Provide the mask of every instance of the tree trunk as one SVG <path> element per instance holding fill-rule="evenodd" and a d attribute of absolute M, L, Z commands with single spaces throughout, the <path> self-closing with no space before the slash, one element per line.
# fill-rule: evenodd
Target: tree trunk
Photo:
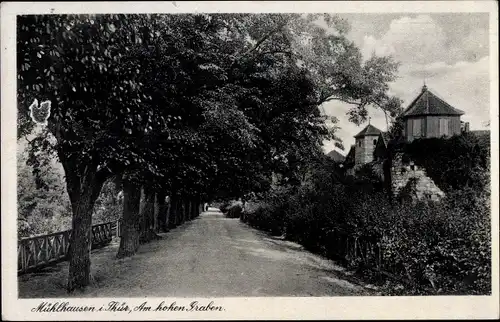
<path fill-rule="evenodd" d="M 161 192 L 160 192 L 158 193 L 157 194 L 157 212 L 156 216 L 157 220 L 157 232 L 161 231 L 166 232 L 167 215 L 167 211 L 165 201 L 165 194 Z"/>
<path fill-rule="evenodd" d="M 178 201 L 177 197 L 171 195 L 169 209 L 170 209 L 169 216 L 169 228 L 175 228 L 177 225 L 177 217 Z"/>
<path fill-rule="evenodd" d="M 168 232 L 169 230 L 171 217 L 170 214 L 171 214 L 172 202 L 171 197 L 168 198 L 168 203 L 165 208 L 164 221 L 163 231 Z"/>
<path fill-rule="evenodd" d="M 179 198 L 177 203 L 176 212 L 176 226 L 178 226 L 182 224 L 182 215 L 183 205 L 182 207 L 183 200 L 180 198 Z"/>
<path fill-rule="evenodd" d="M 89 165 L 80 180 L 68 180 L 68 191 L 71 196 L 73 214 L 72 221 L 72 229 L 69 253 L 69 274 L 67 287 L 67 291 L 71 292 L 77 289 L 82 289 L 91 284 L 91 267 L 90 254 L 92 243 L 92 214 L 94 206 L 105 180 L 98 180 L 97 175 L 97 167 L 91 170 Z M 74 175 L 74 173 L 65 173 L 68 177 Z M 73 185 L 79 181 L 77 186 Z"/>
<path fill-rule="evenodd" d="M 155 195 L 154 201 L 154 205 L 153 210 L 154 208 L 153 215 L 153 231 L 156 232 L 154 233 L 159 232 L 158 216 L 160 208 L 158 194 L 157 192 Z"/>
<path fill-rule="evenodd" d="M 146 231 L 147 219 L 145 216 L 145 211 L 144 211 L 146 204 L 146 198 L 145 194 L 144 187 L 141 187 L 141 192 L 139 212 L 140 222 L 140 227 L 139 232 L 140 230 L 140 235 L 139 239 L 140 243 L 143 242 L 143 237 Z"/>
<path fill-rule="evenodd" d="M 199 204 L 196 198 L 194 201 L 193 199 L 192 205 L 193 203 L 192 208 L 193 206 L 192 215 L 193 219 L 195 219 L 197 217 L 198 213 L 198 206 Z"/>
<path fill-rule="evenodd" d="M 186 212 L 187 221 L 191 221 L 193 219 L 192 214 L 192 202 L 189 198 L 187 201 L 187 214 Z"/>
<path fill-rule="evenodd" d="M 144 188 L 144 200 L 145 204 L 142 210 L 143 225 L 142 227 L 140 240 L 144 243 L 150 242 L 156 235 L 153 230 L 154 210 L 155 194 L 153 190 L 149 188 Z"/>
<path fill-rule="evenodd" d="M 181 205 L 181 224 L 184 224 L 186 221 L 186 212 L 187 206 L 186 201 L 187 200 L 183 199 Z"/>
<path fill-rule="evenodd" d="M 139 212 L 140 204 L 141 190 L 139 186 L 124 179 L 123 183 L 124 201 L 122 223 L 122 234 L 119 249 L 117 254 L 117 258 L 129 257 L 135 254 L 139 247 L 140 227 L 140 217 Z"/>
<path fill-rule="evenodd" d="M 201 204 L 200 197 L 197 197 L 195 202 L 196 210 L 195 214 L 195 218 L 199 216 L 200 214 L 200 208 Z"/>
<path fill-rule="evenodd" d="M 151 204 L 149 211 L 149 232 L 152 233 L 153 238 L 155 236 L 156 236 L 155 230 L 156 212 L 155 208 L 156 204 L 156 192 L 152 191 L 151 194 L 150 204 Z"/>

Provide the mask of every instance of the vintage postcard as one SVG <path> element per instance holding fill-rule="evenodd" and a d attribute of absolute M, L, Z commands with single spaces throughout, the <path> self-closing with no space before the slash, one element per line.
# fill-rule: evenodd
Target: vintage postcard
<path fill-rule="evenodd" d="M 495 1 L 235 1 L 229 2 L 177 1 L 169 2 L 3 2 L 1 7 L 2 201 L 2 320 L 75 320 L 386 319 L 499 318 L 498 237 L 498 9 Z"/>

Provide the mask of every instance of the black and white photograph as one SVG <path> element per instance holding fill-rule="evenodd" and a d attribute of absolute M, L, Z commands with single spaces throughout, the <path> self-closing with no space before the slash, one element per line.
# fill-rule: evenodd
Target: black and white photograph
<path fill-rule="evenodd" d="M 179 1 L 138 4 L 97 2 L 28 4 L 2 3 L 2 276 L 2 317 L 6 319 L 79 320 L 277 318 L 390 318 L 392 309 L 406 312 L 398 317 L 498 317 L 498 5 L 492 1 L 457 1 L 397 3 L 392 1 L 320 2 L 235 1 L 223 2 Z M 441 313 L 426 312 L 422 301 L 435 301 Z M 411 313 L 411 298 L 420 303 L 418 313 Z M 468 301 L 481 301 L 482 309 Z"/>

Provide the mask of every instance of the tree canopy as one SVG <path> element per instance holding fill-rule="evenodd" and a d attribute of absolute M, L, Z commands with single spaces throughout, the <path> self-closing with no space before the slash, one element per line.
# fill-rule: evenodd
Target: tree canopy
<path fill-rule="evenodd" d="M 65 170 L 67 188 L 73 212 L 69 290 L 89 284 L 90 263 L 86 235 L 90 230 L 92 209 L 104 183 L 111 176 L 125 173 L 139 184 L 145 184 L 175 194 L 212 198 L 236 198 L 250 192 L 268 189 L 273 173 L 281 174 L 286 180 L 296 180 L 311 158 L 319 153 L 324 139 L 340 140 L 335 136 L 336 119 L 325 116 L 320 107 L 325 101 L 338 100 L 352 104 L 349 116 L 351 121 L 358 123 L 366 119 L 368 105 L 380 108 L 393 117 L 396 99 L 387 94 L 389 81 L 394 80 L 397 64 L 387 57 L 372 57 L 364 61 L 359 50 L 346 36 L 348 23 L 332 15 L 273 14 L 190 14 L 168 15 L 44 15 L 18 16 L 18 138 L 30 134 L 34 125 L 29 116 L 29 107 L 34 100 L 52 102 L 46 130 L 55 140 L 38 139 L 31 147 L 34 155 L 37 151 L 56 152 Z"/>

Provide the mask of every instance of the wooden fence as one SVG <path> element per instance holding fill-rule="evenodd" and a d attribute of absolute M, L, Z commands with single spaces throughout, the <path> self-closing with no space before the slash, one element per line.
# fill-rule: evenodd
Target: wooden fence
<path fill-rule="evenodd" d="M 24 274 L 61 261 L 67 260 L 69 252 L 71 236 L 72 230 L 63 231 L 34 237 L 24 238 L 18 241 L 18 274 Z M 120 225 L 119 221 L 116 221 L 99 224 L 92 226 L 92 249 L 99 248 L 106 245 L 112 240 L 113 236 L 120 236 Z"/>
<path fill-rule="evenodd" d="M 327 233 L 328 244 L 334 246 L 329 248 L 332 255 L 336 256 L 348 261 L 359 261 L 367 266 L 371 266 L 378 269 L 382 269 L 384 262 L 379 238 L 366 236 L 354 236 L 340 230 L 334 230 Z"/>
<path fill-rule="evenodd" d="M 335 257 L 343 260 L 349 263 L 354 263 L 361 264 L 366 268 L 370 269 L 399 282 L 406 285 L 410 285 L 414 286 L 414 283 L 402 265 L 396 265 L 391 261 L 383 257 L 382 241 L 382 237 L 374 236 L 354 236 L 339 230 L 327 232 L 328 244 L 333 247 L 329 247 L 329 256 Z M 420 286 L 426 289 L 429 289 L 425 286 Z"/>

